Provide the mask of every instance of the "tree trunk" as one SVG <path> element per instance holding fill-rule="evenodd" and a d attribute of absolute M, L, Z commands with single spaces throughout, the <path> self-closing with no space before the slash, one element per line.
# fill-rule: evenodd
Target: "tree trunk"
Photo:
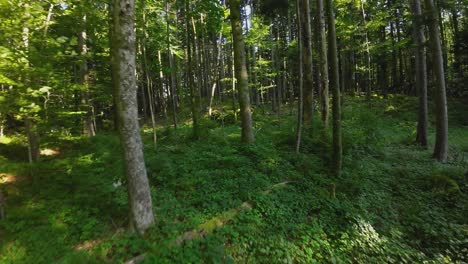
<path fill-rule="evenodd" d="M 80 51 L 82 61 L 81 62 L 79 72 L 79 85 L 83 86 L 81 94 L 81 103 L 83 111 L 85 112 L 83 120 L 83 135 L 90 137 L 95 136 L 96 133 L 93 121 L 93 114 L 92 107 L 89 102 L 89 74 L 87 58 L 88 50 L 87 43 L 87 33 L 85 29 L 86 25 L 86 15 L 84 15 L 82 19 L 83 25 L 83 30 L 79 34 L 78 39 L 79 53 Z"/>
<path fill-rule="evenodd" d="M 388 93 L 387 62 L 388 58 L 387 57 L 386 47 L 384 47 L 382 52 L 379 57 L 378 82 L 380 85 L 380 91 L 386 99 Z M 381 26 L 380 29 L 380 38 L 382 43 L 386 43 L 386 31 L 385 26 Z"/>
<path fill-rule="evenodd" d="M 371 59 L 369 41 L 367 24 L 366 15 L 364 7 L 364 1 L 360 0 L 361 14 L 365 32 L 364 31 L 365 39 L 366 55 L 367 63 L 366 76 L 364 82 L 365 86 L 366 98 L 369 101 L 371 98 Z M 335 41 L 336 43 L 336 39 L 335 37 Z"/>
<path fill-rule="evenodd" d="M 170 1 L 166 0 L 166 13 L 167 35 L 167 49 L 170 74 L 170 95 L 172 110 L 172 116 L 174 129 L 177 129 L 177 114 L 176 97 L 175 92 L 176 94 L 176 82 L 175 71 L 174 67 L 172 51 L 171 52 L 170 30 L 169 11 L 170 7 L 168 2 Z"/>
<path fill-rule="evenodd" d="M 453 55 L 454 59 L 453 63 L 454 73 L 456 78 L 461 76 L 463 73 L 461 70 L 461 51 L 460 53 L 461 47 L 461 42 L 463 41 L 460 37 L 460 35 L 458 15 L 459 5 L 458 7 L 457 1 L 454 1 L 451 12 L 452 14 L 453 36 Z"/>
<path fill-rule="evenodd" d="M 328 68 L 327 49 L 327 45 L 325 27 L 325 20 L 324 11 L 323 0 L 317 0 L 317 14 L 319 25 L 320 31 L 319 29 L 320 35 L 320 71 L 322 86 L 321 84 L 322 89 L 321 94 L 321 110 L 322 122 L 325 129 L 328 127 L 329 109 L 329 83 Z"/>
<path fill-rule="evenodd" d="M 301 24 L 301 35 L 302 47 L 301 51 L 303 67 L 303 76 L 300 76 L 300 78 L 304 78 L 303 88 L 304 98 L 304 123 L 310 125 L 311 125 L 313 117 L 313 69 L 312 63 L 311 28 L 310 13 L 309 0 L 300 0 L 299 3 L 300 18 Z"/>
<path fill-rule="evenodd" d="M 189 1 L 185 0 L 185 15 L 186 25 L 187 57 L 187 82 L 190 88 L 191 110 L 192 114 L 193 128 L 193 135 L 194 139 L 198 139 L 200 137 L 199 118 L 199 107 L 197 107 L 197 102 L 196 98 L 198 97 L 198 93 L 194 83 L 193 69 L 192 60 L 192 47 L 191 43 L 193 39 L 193 32 L 191 31 L 190 24 L 191 11 Z"/>
<path fill-rule="evenodd" d="M 145 232 L 150 226 L 154 224 L 154 217 L 152 207 L 152 202 L 149 183 L 147 176 L 144 159 L 143 148 L 138 120 L 138 111 L 136 94 L 137 90 L 135 71 L 136 67 L 135 54 L 134 5 L 134 0 L 113 0 L 113 14 L 114 30 L 113 34 L 114 48 L 112 52 L 113 62 L 112 70 L 115 71 L 113 75 L 115 78 L 117 101 L 117 110 L 119 118 L 119 126 L 120 137 L 124 155 L 125 171 L 129 196 L 130 218 L 130 229 L 141 234 Z"/>
<path fill-rule="evenodd" d="M 419 96 L 419 102 L 418 119 L 416 141 L 420 146 L 427 148 L 428 143 L 427 139 L 428 117 L 427 94 L 427 74 L 426 57 L 424 29 L 420 0 L 412 0 L 410 5 L 413 16 L 413 40 L 415 44 L 414 52 L 415 52 L 416 89 Z"/>
<path fill-rule="evenodd" d="M 447 161 L 448 151 L 448 120 L 447 111 L 446 90 L 443 55 L 442 51 L 439 26 L 438 21 L 438 15 L 433 0 L 425 0 L 428 15 L 430 43 L 433 60 L 433 68 L 435 75 L 436 83 L 435 88 L 435 102 L 436 108 L 435 112 L 436 118 L 436 139 L 434 151 L 434 156 L 438 161 L 445 162 Z"/>
<path fill-rule="evenodd" d="M 304 100 L 303 85 L 304 81 L 302 77 L 303 73 L 303 58 L 301 55 L 304 49 L 302 40 L 303 36 L 300 32 L 302 31 L 302 19 L 300 15 L 300 1 L 302 0 L 297 0 L 296 6 L 297 14 L 297 18 L 298 32 L 299 32 L 298 36 L 299 54 L 299 79 L 298 77 L 299 85 L 299 91 L 298 112 L 298 116 L 296 136 L 296 153 L 300 153 L 300 147 L 302 138 L 303 122 L 303 114 Z"/>
<path fill-rule="evenodd" d="M 240 0 L 231 0 L 230 4 L 233 41 L 234 54 L 235 74 L 237 80 L 239 95 L 240 112 L 242 127 L 242 142 L 247 143 L 254 143 L 254 137 L 252 123 L 250 99 L 248 84 L 248 78 L 246 65 L 244 41 L 242 31 L 242 23 L 240 11 L 241 7 Z"/>
<path fill-rule="evenodd" d="M 339 80 L 339 73 L 337 51 L 336 34 L 335 27 L 334 8 L 332 0 L 326 0 L 327 4 L 327 9 L 328 31 L 329 52 L 330 70 L 330 86 L 332 90 L 333 101 L 332 102 L 333 128 L 333 169 L 335 176 L 339 177 L 341 175 L 342 161 L 342 150 L 341 127 L 341 110 Z"/>

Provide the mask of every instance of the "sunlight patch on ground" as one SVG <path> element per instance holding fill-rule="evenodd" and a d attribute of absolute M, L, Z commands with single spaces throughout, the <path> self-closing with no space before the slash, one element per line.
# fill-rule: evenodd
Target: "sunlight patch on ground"
<path fill-rule="evenodd" d="M 12 183 L 17 181 L 17 179 L 15 175 L 6 173 L 0 173 L 0 183 Z"/>
<path fill-rule="evenodd" d="M 0 137 L 0 144 L 7 144 L 11 143 L 12 139 L 5 136 L 4 137 Z"/>
<path fill-rule="evenodd" d="M 40 151 L 40 155 L 45 156 L 56 156 L 61 153 L 60 152 L 58 149 L 54 149 L 44 148 L 46 149 L 41 149 Z"/>
<path fill-rule="evenodd" d="M 96 240 L 86 241 L 84 242 L 75 246 L 74 247 L 75 250 L 87 250 L 92 248 L 101 242 L 102 242 L 102 239 L 94 239 Z"/>
<path fill-rule="evenodd" d="M 5 245 L 4 249 L 5 250 L 1 253 L 5 255 L 0 255 L 0 260 L 4 259 L 10 262 L 6 262 L 8 263 L 20 263 L 24 262 L 24 258 L 25 258 L 27 253 L 26 248 L 16 241 L 17 242 L 11 242 Z"/>

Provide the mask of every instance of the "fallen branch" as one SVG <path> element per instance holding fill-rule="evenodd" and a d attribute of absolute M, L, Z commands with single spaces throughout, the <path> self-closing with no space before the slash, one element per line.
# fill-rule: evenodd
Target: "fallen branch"
<path fill-rule="evenodd" d="M 235 218 L 238 214 L 243 212 L 250 211 L 253 207 L 252 201 L 246 201 L 238 207 L 224 212 L 216 216 L 201 224 L 196 228 L 186 232 L 176 238 L 170 245 L 173 246 L 179 246 L 185 242 L 195 239 L 201 238 L 207 235 L 212 233 L 216 228 L 224 225 L 231 220 Z M 274 190 L 285 186 L 288 184 L 293 183 L 293 181 L 286 181 L 274 185 L 267 189 L 262 192 L 262 194 L 266 195 L 270 193 Z M 146 253 L 144 253 L 129 260 L 124 264 L 136 264 L 144 260 Z"/>
<path fill-rule="evenodd" d="M 125 262 L 125 264 L 136 264 L 142 261 L 143 261 L 146 256 L 146 253 L 139 255 Z"/>
<path fill-rule="evenodd" d="M 175 239 L 174 242 L 175 245 L 180 245 L 184 242 L 190 240 L 200 238 L 207 235 L 211 233 L 218 227 L 222 226 L 232 219 L 240 213 L 251 210 L 254 207 L 250 201 L 246 201 L 236 208 L 231 209 L 216 216 L 207 221 L 196 228 L 186 232 Z M 286 181 L 274 185 L 261 193 L 265 195 L 270 193 L 274 190 L 292 183 L 292 181 Z"/>

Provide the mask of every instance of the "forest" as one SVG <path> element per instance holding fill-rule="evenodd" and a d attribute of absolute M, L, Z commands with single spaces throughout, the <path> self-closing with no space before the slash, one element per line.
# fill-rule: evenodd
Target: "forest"
<path fill-rule="evenodd" d="M 468 263 L 468 0 L 26 0 L 0 0 L 0 263 L 436 263 Z"/>

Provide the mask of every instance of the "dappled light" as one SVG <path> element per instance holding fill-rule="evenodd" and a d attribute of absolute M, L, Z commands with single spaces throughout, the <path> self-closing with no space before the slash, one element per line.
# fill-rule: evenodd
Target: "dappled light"
<path fill-rule="evenodd" d="M 0 0 L 0 264 L 201 263 L 354 263 L 358 264 L 413 263 L 468 263 L 468 103 L 468 0 L 151 0 L 60 0 L 54 1 Z"/>
<path fill-rule="evenodd" d="M 59 149 L 55 149 L 45 148 L 46 149 L 41 149 L 40 151 L 40 155 L 47 156 L 56 156 L 60 154 L 60 150 Z"/>
<path fill-rule="evenodd" d="M 5 184 L 14 183 L 18 180 L 17 179 L 16 175 L 11 174 L 7 173 L 0 173 L 0 184 Z"/>

